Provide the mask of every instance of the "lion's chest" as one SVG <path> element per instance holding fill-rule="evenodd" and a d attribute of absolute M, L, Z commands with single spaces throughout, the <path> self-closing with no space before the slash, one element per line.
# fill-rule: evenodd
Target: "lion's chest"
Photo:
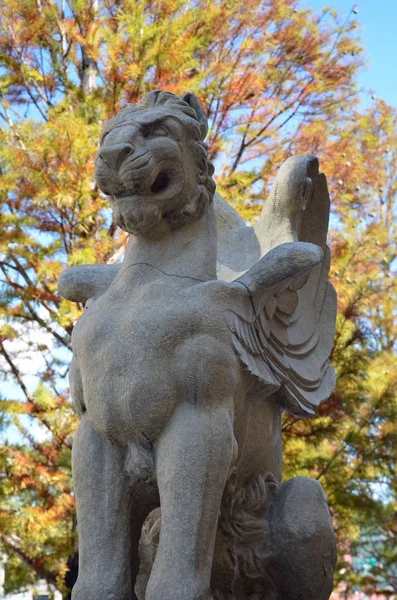
<path fill-rule="evenodd" d="M 109 437 L 117 437 L 143 434 L 149 437 L 156 435 L 157 428 L 161 428 L 174 409 L 178 394 L 173 375 L 175 350 L 188 334 L 193 321 L 184 310 L 179 296 L 173 293 L 166 293 L 160 288 L 141 293 L 135 297 L 107 293 L 91 304 L 77 324 L 73 333 L 74 359 L 81 382 L 84 404 L 90 417 L 97 428 Z"/>

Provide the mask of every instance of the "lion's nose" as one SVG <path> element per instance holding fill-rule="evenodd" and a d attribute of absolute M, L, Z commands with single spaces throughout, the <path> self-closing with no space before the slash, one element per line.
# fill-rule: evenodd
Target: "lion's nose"
<path fill-rule="evenodd" d="M 102 160 L 110 166 L 113 170 L 117 171 L 128 155 L 132 154 L 134 150 L 133 146 L 129 143 L 121 143 L 119 144 L 114 144 L 110 146 L 101 148 L 99 152 L 99 155 Z"/>

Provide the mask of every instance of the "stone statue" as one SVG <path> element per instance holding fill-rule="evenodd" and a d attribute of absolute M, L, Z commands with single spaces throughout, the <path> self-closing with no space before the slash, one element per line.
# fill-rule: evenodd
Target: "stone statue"
<path fill-rule="evenodd" d="M 60 295 L 85 304 L 85 311 L 72 332 L 73 358 L 70 371 L 71 393 L 82 418 L 73 444 L 73 472 L 76 497 L 80 555 L 79 576 L 73 592 L 73 600 L 276 600 L 327 600 L 331 594 L 335 561 L 335 539 L 325 496 L 319 482 L 301 476 L 282 483 L 281 413 L 284 409 L 299 417 L 309 416 L 334 388 L 334 372 L 328 363 L 334 333 L 336 296 L 328 280 L 329 252 L 326 246 L 329 206 L 326 181 L 314 156 L 291 158 L 282 166 L 257 227 L 248 227 L 231 207 L 216 194 L 205 142 L 208 121 L 196 97 L 189 93 L 179 97 L 167 92 L 150 92 L 139 105 L 128 105 L 105 126 L 95 164 L 96 183 L 109 198 L 117 225 L 131 234 L 122 264 L 71 266 L 59 278 Z"/>

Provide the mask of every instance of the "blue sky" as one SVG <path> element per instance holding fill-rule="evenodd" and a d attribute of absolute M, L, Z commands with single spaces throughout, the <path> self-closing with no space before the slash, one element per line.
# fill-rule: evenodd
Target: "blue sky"
<path fill-rule="evenodd" d="M 362 72 L 359 78 L 360 85 L 368 90 L 372 90 L 376 96 L 381 97 L 390 104 L 397 107 L 397 0 L 362 0 L 357 2 L 346 0 L 302 0 L 302 4 L 311 8 L 316 12 L 325 6 L 335 6 L 340 13 L 348 14 L 354 5 L 359 9 L 357 17 L 361 26 L 361 34 L 366 58 L 368 64 L 366 70 Z"/>

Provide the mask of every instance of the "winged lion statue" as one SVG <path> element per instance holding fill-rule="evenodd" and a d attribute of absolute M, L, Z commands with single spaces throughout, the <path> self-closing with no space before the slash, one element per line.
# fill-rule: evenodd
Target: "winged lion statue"
<path fill-rule="evenodd" d="M 334 336 L 336 297 L 328 278 L 330 255 L 326 245 L 329 211 L 327 184 L 314 155 L 290 157 L 281 167 L 257 225 L 251 228 L 216 192 L 206 144 L 207 118 L 195 95 L 150 92 L 139 105 L 127 105 L 105 125 L 95 163 L 95 181 L 109 200 L 117 224 L 131 235 L 121 265 L 83 265 L 67 268 L 58 281 L 61 296 L 86 306 L 72 333 L 73 358 L 70 369 L 71 394 L 81 416 L 73 447 L 73 469 L 79 537 L 79 573 L 72 600 L 326 600 L 331 595 L 335 562 L 335 539 L 325 495 L 319 482 L 301 476 L 282 483 L 281 415 L 284 410 L 298 417 L 311 416 L 333 389 L 336 374 L 328 363 Z"/>

